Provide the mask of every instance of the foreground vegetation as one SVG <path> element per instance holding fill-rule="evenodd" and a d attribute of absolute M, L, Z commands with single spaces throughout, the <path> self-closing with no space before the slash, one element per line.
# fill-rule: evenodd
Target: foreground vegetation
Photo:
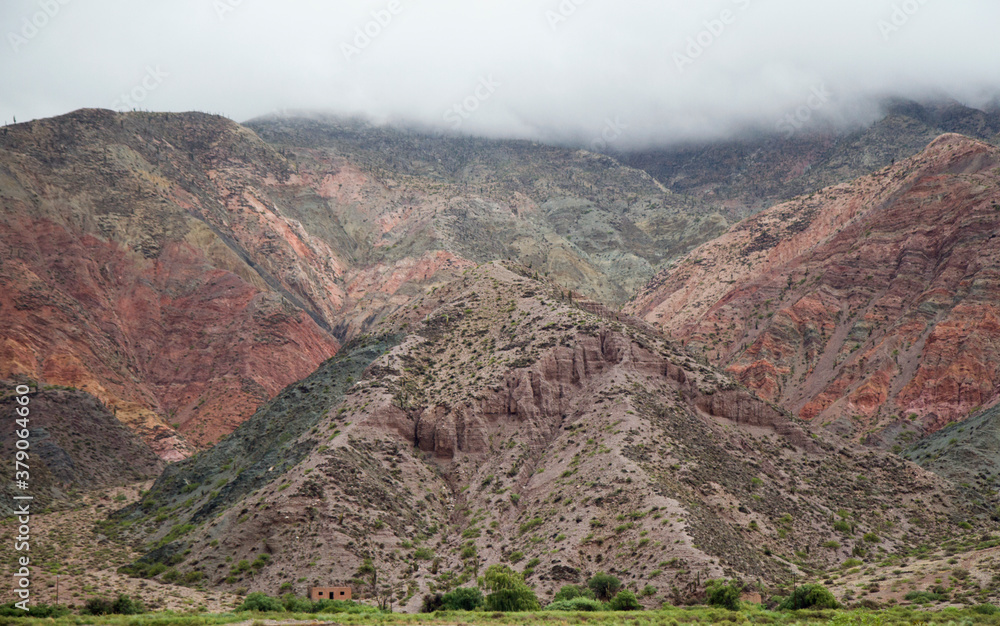
<path fill-rule="evenodd" d="M 333 623 L 348 626 L 386 625 L 441 626 L 457 624 L 524 625 L 557 626 L 581 624 L 588 626 L 608 626 L 625 624 L 631 626 L 665 626 L 677 624 L 717 624 L 721 623 L 874 625 L 921 624 L 1000 624 L 1000 613 L 985 613 L 975 609 L 946 609 L 935 612 L 899 607 L 882 611 L 810 610 L 775 612 L 753 606 L 736 612 L 718 608 L 690 607 L 626 613 L 616 612 L 569 612 L 565 611 L 493 612 L 441 611 L 428 614 L 405 614 L 378 612 L 322 614 L 275 612 L 209 614 L 169 612 L 111 616 L 67 615 L 56 618 L 21 618 L 0 616 L 0 625 L 20 626 L 47 625 L 53 626 L 89 624 L 115 626 L 204 626 L 242 622 L 263 624 L 265 620 L 278 620 L 284 624 L 299 621 L 305 624 Z"/>
<path fill-rule="evenodd" d="M 479 587 L 461 587 L 446 593 L 424 596 L 421 614 L 393 613 L 389 605 L 374 606 L 354 601 L 311 600 L 289 593 L 279 598 L 257 592 L 248 594 L 234 612 L 216 614 L 200 612 L 147 612 L 142 603 L 120 594 L 116 600 L 92 597 L 76 612 L 65 606 L 35 605 L 27 615 L 12 604 L 0 605 L 0 624 L 94 624 L 152 626 L 214 625 L 238 622 L 259 625 L 270 619 L 288 623 L 356 625 L 534 624 L 563 626 L 572 624 L 652 626 L 686 624 L 742 623 L 759 624 L 847 624 L 870 625 L 911 624 L 1000 624 L 1000 608 L 991 604 L 934 611 L 908 606 L 877 610 L 843 608 L 826 588 L 818 584 L 799 585 L 791 594 L 767 606 L 739 600 L 742 586 L 734 581 L 709 580 L 704 598 L 709 606 L 671 607 L 647 611 L 615 576 L 599 572 L 583 585 L 564 585 L 548 605 L 542 607 L 532 589 L 526 585 L 521 575 L 505 566 L 490 566 L 481 580 L 485 595 Z"/>

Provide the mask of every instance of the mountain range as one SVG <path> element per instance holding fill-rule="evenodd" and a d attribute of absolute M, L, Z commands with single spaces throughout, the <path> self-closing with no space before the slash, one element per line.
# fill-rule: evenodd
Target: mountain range
<path fill-rule="evenodd" d="M 143 497 L 102 524 L 101 533 L 146 554 L 124 570 L 131 575 L 264 592 L 335 582 L 359 585 L 359 566 L 371 560 L 386 592 L 410 611 L 427 595 L 469 582 L 494 562 L 512 565 L 543 595 L 607 570 L 637 590 L 652 586 L 645 603 L 697 601 L 709 578 L 735 578 L 767 590 L 801 578 L 848 579 L 857 560 L 873 579 L 912 559 L 962 549 L 981 584 L 967 597 L 991 598 L 989 533 L 996 523 L 998 460 L 992 438 L 999 397 L 1000 114 L 947 103 L 892 102 L 881 119 L 861 129 L 754 135 L 735 140 L 615 155 L 525 141 L 475 138 L 324 116 L 265 117 L 242 124 L 202 113 L 121 113 L 92 109 L 0 129 L 0 375 L 7 405 L 13 384 L 31 384 L 47 416 L 31 427 L 42 459 L 39 490 L 46 507 L 69 506 L 77 492 L 158 477 Z M 886 588 L 882 600 L 903 598 Z"/>

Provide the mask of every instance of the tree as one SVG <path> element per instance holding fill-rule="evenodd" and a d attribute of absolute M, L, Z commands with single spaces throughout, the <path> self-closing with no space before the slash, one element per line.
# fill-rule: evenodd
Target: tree
<path fill-rule="evenodd" d="M 359 567 L 356 574 L 357 577 L 368 581 L 370 590 L 370 594 L 373 598 L 377 593 L 378 573 L 371 559 L 367 557 Z"/>
<path fill-rule="evenodd" d="M 481 607 L 484 603 L 484 599 L 481 591 L 476 587 L 462 587 L 447 593 L 442 596 L 442 607 L 446 610 L 458 610 L 473 611 Z"/>
<path fill-rule="evenodd" d="M 598 599 L 605 602 L 611 599 L 618 591 L 621 587 L 621 581 L 614 576 L 601 572 L 597 572 L 588 582 L 588 586 L 594 593 Z"/>
<path fill-rule="evenodd" d="M 525 583 L 523 577 L 508 566 L 499 564 L 493 564 L 485 572 L 483 578 L 483 587 L 490 592 L 485 599 L 485 610 L 507 612 L 538 610 L 540 606 L 535 594 Z"/>
<path fill-rule="evenodd" d="M 620 590 L 608 604 L 608 608 L 613 611 L 626 611 L 641 610 L 642 606 L 638 601 L 634 593 L 628 590 Z"/>
<path fill-rule="evenodd" d="M 818 584 L 807 584 L 796 588 L 790 596 L 784 600 L 778 608 L 781 610 L 794 610 L 810 608 L 821 609 L 831 609 L 838 608 L 839 605 L 834 596 L 824 587 Z"/>
<path fill-rule="evenodd" d="M 286 607 L 277 599 L 260 592 L 255 592 L 247 595 L 242 604 L 235 610 L 238 612 L 246 611 L 275 612 L 284 611 Z"/>
<path fill-rule="evenodd" d="M 434 594 L 428 594 L 423 597 L 422 605 L 420 611 L 422 613 L 431 613 L 441 609 L 443 606 L 443 595 L 439 593 Z"/>
<path fill-rule="evenodd" d="M 374 564 L 372 559 L 366 558 L 358 569 L 356 575 L 357 577 L 367 581 L 369 588 L 369 596 L 374 599 L 379 609 L 384 610 L 391 610 L 394 587 L 392 583 L 379 585 L 380 573 L 378 569 Z"/>
<path fill-rule="evenodd" d="M 738 611 L 740 607 L 740 601 L 741 589 L 736 583 L 722 580 L 709 580 L 707 583 L 707 600 L 709 605 L 714 606 L 718 606 L 733 611 Z"/>

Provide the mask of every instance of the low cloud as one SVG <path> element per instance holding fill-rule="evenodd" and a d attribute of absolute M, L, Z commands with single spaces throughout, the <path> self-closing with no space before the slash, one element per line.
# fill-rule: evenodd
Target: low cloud
<path fill-rule="evenodd" d="M 954 98 L 974 106 L 987 106 L 1000 92 L 999 43 L 994 31 L 1000 22 L 1000 4 L 992 0 L 845 0 L 819 3 L 784 0 L 714 0 L 710 2 L 577 0 L 378 0 L 357 2 L 234 0 L 174 0 L 168 3 L 126 0 L 11 0 L 0 5 L 4 41 L 0 49 L 0 121 L 25 120 L 87 107 L 214 111 L 240 121 L 282 110 L 318 110 L 478 134 L 625 147 L 722 136 L 750 127 L 795 133 L 795 120 L 852 125 L 876 115 L 874 103 L 885 96 Z"/>

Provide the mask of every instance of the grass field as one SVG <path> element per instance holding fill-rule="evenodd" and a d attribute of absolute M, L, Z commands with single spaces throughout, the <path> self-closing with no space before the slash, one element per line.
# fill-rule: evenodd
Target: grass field
<path fill-rule="evenodd" d="M 939 611 L 925 611 L 907 608 L 897 608 L 880 611 L 851 611 L 839 610 L 774 612 L 756 609 L 737 612 L 700 607 L 639 612 L 572 612 L 540 611 L 524 613 L 441 612 L 430 614 L 349 614 L 317 615 L 281 613 L 230 613 L 218 614 L 150 613 L 141 615 L 96 617 L 83 615 L 71 615 L 56 619 L 0 618 L 0 625 L 39 625 L 178 626 L 209 626 L 219 624 L 244 624 L 248 626 L 259 626 L 283 624 L 363 626 L 392 625 L 419 626 L 497 625 L 588 626 L 666 626 L 676 624 L 842 624 L 846 625 L 945 624 L 1000 624 L 1000 614 L 982 614 L 973 609 L 946 609 Z"/>

